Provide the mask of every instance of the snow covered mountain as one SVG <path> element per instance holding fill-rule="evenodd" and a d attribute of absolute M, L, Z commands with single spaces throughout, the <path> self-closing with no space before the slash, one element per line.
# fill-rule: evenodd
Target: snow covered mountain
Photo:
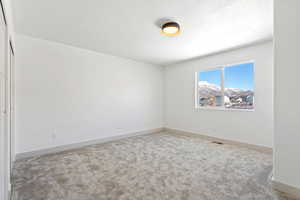
<path fill-rule="evenodd" d="M 207 98 L 213 96 L 222 96 L 221 87 L 214 84 L 209 83 L 205 81 L 199 81 L 198 84 L 198 88 L 199 96 L 203 98 Z M 225 88 L 225 96 L 232 97 L 239 97 L 248 96 L 252 96 L 254 95 L 253 91 L 249 90 L 243 90 L 232 88 Z"/>
<path fill-rule="evenodd" d="M 207 98 L 213 96 L 220 96 L 222 95 L 221 88 L 218 86 L 214 84 L 209 83 L 205 81 L 199 81 L 198 84 L 198 88 L 199 96 L 203 98 Z"/>

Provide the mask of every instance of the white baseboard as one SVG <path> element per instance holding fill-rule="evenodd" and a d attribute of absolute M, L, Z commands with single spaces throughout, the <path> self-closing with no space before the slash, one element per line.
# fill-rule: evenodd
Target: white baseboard
<path fill-rule="evenodd" d="M 273 149 L 269 147 L 257 145 L 245 143 L 242 142 L 225 139 L 215 137 L 204 135 L 203 135 L 200 133 L 196 133 L 183 130 L 176 129 L 170 128 L 164 128 L 165 131 L 172 133 L 179 134 L 192 135 L 203 138 L 203 139 L 213 141 L 217 141 L 221 142 L 225 144 L 229 144 L 238 146 L 254 150 L 266 153 L 272 153 L 273 151 Z"/>
<path fill-rule="evenodd" d="M 8 185 L 8 195 L 9 199 L 12 199 L 12 186 L 10 182 Z"/>
<path fill-rule="evenodd" d="M 167 128 L 156 128 L 158 129 L 153 129 L 126 134 L 111 137 L 93 140 L 77 143 L 59 146 L 51 148 L 43 149 L 29 152 L 19 153 L 17 154 L 15 159 L 17 160 L 30 157 L 44 155 L 74 149 L 83 147 L 95 144 L 98 144 L 113 141 L 135 136 L 143 135 L 160 132 L 165 131 L 175 134 L 195 135 L 204 139 L 212 141 L 219 141 L 228 144 L 236 145 L 247 148 L 261 151 L 270 153 L 272 152 L 272 148 L 266 147 L 250 144 L 243 143 L 235 141 L 218 138 L 199 134 L 200 133 L 195 133 L 182 130 Z"/>
<path fill-rule="evenodd" d="M 166 129 L 162 128 L 155 128 L 157 129 L 152 129 L 126 134 L 110 137 L 99 139 L 93 140 L 77 143 L 59 146 L 51 148 L 44 149 L 28 152 L 20 153 L 16 154 L 16 160 L 32 157 L 37 156 L 55 153 L 73 149 L 75 149 L 91 145 L 109 142 L 131 137 L 135 136 L 144 135 L 160 132 L 164 131 Z"/>
<path fill-rule="evenodd" d="M 274 189 L 280 192 L 284 193 L 285 196 L 289 198 L 296 199 L 294 200 L 299 199 L 300 199 L 300 188 L 297 188 L 280 182 L 276 181 L 272 178 L 272 185 Z"/>

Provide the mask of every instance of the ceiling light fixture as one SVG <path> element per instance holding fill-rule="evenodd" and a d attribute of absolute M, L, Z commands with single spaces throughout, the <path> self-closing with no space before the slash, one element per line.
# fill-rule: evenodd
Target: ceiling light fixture
<path fill-rule="evenodd" d="M 161 32 L 165 35 L 170 36 L 175 36 L 179 34 L 180 32 L 180 25 L 178 23 L 174 22 L 170 22 L 163 24 L 161 28 Z"/>

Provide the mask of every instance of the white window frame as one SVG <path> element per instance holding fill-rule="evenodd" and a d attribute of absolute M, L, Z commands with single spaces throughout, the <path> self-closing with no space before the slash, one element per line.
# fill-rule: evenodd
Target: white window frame
<path fill-rule="evenodd" d="M 195 109 L 198 110 L 211 110 L 230 111 L 236 111 L 251 112 L 255 111 L 255 96 L 253 101 L 254 103 L 254 107 L 253 109 L 249 109 L 225 108 L 224 99 L 225 88 L 224 85 L 224 69 L 227 67 L 231 67 L 237 65 L 245 64 L 249 63 L 253 63 L 254 68 L 253 69 L 254 73 L 253 78 L 254 83 L 253 88 L 254 95 L 255 93 L 255 69 L 256 64 L 254 60 L 247 60 L 249 61 L 236 62 L 238 63 L 222 65 L 216 67 L 204 68 L 199 70 L 195 72 L 195 82 L 194 101 Z M 198 101 L 199 97 L 198 88 L 198 76 L 199 72 L 204 71 L 208 71 L 211 70 L 221 70 L 221 85 L 222 102 L 222 106 L 208 107 L 203 107 L 199 106 Z"/>

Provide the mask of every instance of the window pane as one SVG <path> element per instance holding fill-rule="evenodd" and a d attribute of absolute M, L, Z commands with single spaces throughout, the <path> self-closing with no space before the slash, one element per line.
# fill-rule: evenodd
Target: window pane
<path fill-rule="evenodd" d="M 229 109 L 253 109 L 254 107 L 254 64 L 252 63 L 248 63 L 244 64 L 236 65 L 224 68 L 224 81 L 225 95 L 224 99 L 225 107 Z"/>
<path fill-rule="evenodd" d="M 198 103 L 200 107 L 211 107 L 222 106 L 222 99 L 221 82 L 221 78 L 222 74 L 220 69 L 215 69 L 217 70 L 211 70 L 200 72 L 199 71 L 198 78 Z"/>

